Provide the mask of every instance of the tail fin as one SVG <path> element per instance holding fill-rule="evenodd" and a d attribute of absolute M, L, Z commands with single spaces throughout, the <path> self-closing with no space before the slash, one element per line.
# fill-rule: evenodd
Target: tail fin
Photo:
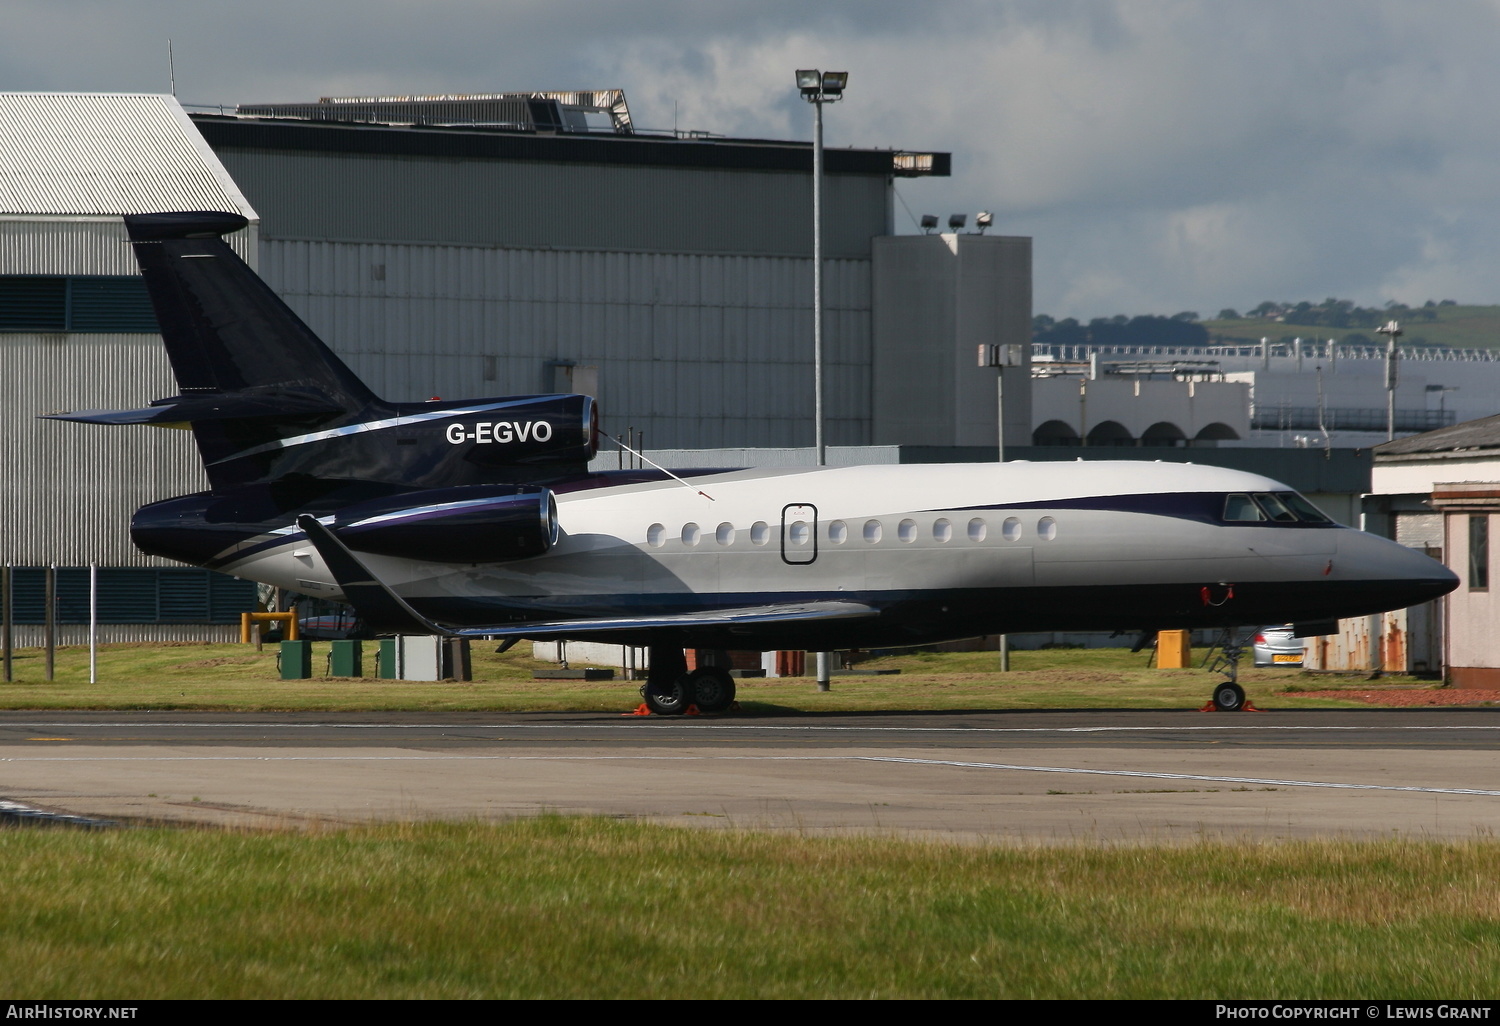
<path fill-rule="evenodd" d="M 125 215 L 124 221 L 146 284 L 181 395 L 152 405 L 172 408 L 155 419 L 188 421 L 215 492 L 290 472 L 268 456 L 244 459 L 246 453 L 265 453 L 282 439 L 353 420 L 381 402 L 221 238 L 249 224 L 241 215 L 221 212 L 172 212 Z"/>
<path fill-rule="evenodd" d="M 127 214 L 124 219 L 136 257 L 141 267 L 173 369 L 183 393 L 266 391 L 315 392 L 345 409 L 357 410 L 375 401 L 375 396 L 281 299 L 233 251 L 220 236 L 247 227 L 248 220 L 237 214 L 214 212 Z"/>
<path fill-rule="evenodd" d="M 593 400 L 583 395 L 510 396 L 468 401 L 386 402 L 378 398 L 225 243 L 221 236 L 247 226 L 246 219 L 230 212 L 128 214 L 124 219 L 153 304 L 181 395 L 156 400 L 144 409 L 60 411 L 43 416 L 86 423 L 190 426 L 214 493 L 282 482 L 301 495 L 304 484 L 330 491 L 352 481 L 411 489 L 532 481 L 566 465 L 581 471 L 595 452 L 597 429 Z"/>

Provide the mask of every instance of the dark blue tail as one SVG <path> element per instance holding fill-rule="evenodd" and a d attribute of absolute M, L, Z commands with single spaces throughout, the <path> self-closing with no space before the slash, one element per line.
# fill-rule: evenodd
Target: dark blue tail
<path fill-rule="evenodd" d="M 299 496 L 353 482 L 417 489 L 521 482 L 557 474 L 560 464 L 580 470 L 594 453 L 598 420 L 590 397 L 578 395 L 520 396 L 427 403 L 390 403 L 377 397 L 221 238 L 249 224 L 243 216 L 220 212 L 129 214 L 124 219 L 152 301 L 181 394 L 129 411 L 76 411 L 48 415 L 52 418 L 106 424 L 190 425 L 214 493 L 221 494 L 250 486 L 286 484 Z"/>

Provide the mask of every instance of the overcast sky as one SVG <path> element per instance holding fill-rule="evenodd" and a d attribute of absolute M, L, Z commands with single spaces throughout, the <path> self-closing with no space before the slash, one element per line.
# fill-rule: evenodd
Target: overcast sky
<path fill-rule="evenodd" d="M 0 0 L 0 90 L 166 92 L 168 37 L 173 41 L 178 96 L 186 105 L 309 100 L 320 96 L 622 87 L 638 127 L 700 129 L 727 135 L 809 139 L 813 117 L 792 86 L 796 67 L 849 70 L 848 97 L 825 111 L 827 144 L 953 152 L 953 178 L 899 180 L 898 232 L 916 231 L 910 214 L 994 211 L 997 231 L 1035 237 L 1035 310 L 1060 317 L 1244 309 L 1266 299 L 1500 302 L 1500 0 L 930 0 L 926 3 L 764 0 L 595 0 L 255 0 Z"/>

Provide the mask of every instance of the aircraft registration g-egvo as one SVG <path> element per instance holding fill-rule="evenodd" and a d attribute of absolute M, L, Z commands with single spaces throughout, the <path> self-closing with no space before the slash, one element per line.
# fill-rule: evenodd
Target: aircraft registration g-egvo
<path fill-rule="evenodd" d="M 147 504 L 132 518 L 132 540 L 145 552 L 353 606 L 375 632 L 517 639 L 597 641 L 650 647 L 646 703 L 658 713 L 726 709 L 735 684 L 722 668 L 687 671 L 683 648 L 832 650 L 913 646 L 987 634 L 1059 630 L 1147 631 L 1323 622 L 1419 604 L 1452 590 L 1456 576 L 1421 553 L 1332 521 L 1294 490 L 1262 476 L 1201 465 L 1126 461 L 682 471 L 587 469 L 599 435 L 597 407 L 583 395 L 525 395 L 455 401 L 389 402 L 375 396 L 222 240 L 248 223 L 235 213 L 179 212 L 125 216 L 181 393 L 134 410 L 53 412 L 55 419 L 114 425 L 190 426 L 211 486 L 208 491 Z M 1220 708 L 1239 708 L 1244 699 L 1232 667 L 1213 695 Z"/>

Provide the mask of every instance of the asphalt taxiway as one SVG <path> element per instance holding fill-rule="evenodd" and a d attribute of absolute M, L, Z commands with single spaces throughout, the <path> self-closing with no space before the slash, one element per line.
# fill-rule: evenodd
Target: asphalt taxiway
<path fill-rule="evenodd" d="M 790 830 L 808 834 L 868 832 L 1008 843 L 1087 841 L 1113 843 L 1326 837 L 1488 838 L 1500 828 L 1500 711 L 1440 709 L 1205 714 L 1182 711 L 967 712 L 700 718 L 623 717 L 609 714 L 0 713 L 0 798 L 32 807 L 123 821 L 154 820 L 252 826 L 338 824 L 397 819 L 496 819 L 547 812 L 602 814 L 694 826 Z"/>

